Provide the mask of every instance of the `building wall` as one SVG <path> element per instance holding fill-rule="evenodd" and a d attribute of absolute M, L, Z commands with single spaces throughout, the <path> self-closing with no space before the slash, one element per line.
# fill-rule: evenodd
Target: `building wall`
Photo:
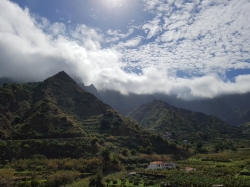
<path fill-rule="evenodd" d="M 153 169 L 151 170 L 158 169 L 164 169 L 164 164 L 163 163 L 159 164 L 151 163 L 150 164 L 148 167 L 148 169 Z"/>

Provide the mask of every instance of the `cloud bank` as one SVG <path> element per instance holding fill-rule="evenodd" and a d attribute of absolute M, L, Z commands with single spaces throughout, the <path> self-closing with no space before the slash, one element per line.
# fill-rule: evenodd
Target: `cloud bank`
<path fill-rule="evenodd" d="M 32 15 L 28 9 L 22 9 L 18 5 L 6 0 L 0 0 L 0 76 L 6 76 L 33 81 L 42 80 L 63 70 L 70 74 L 81 78 L 86 85 L 93 84 L 99 89 L 112 89 L 117 90 L 124 94 L 135 93 L 139 94 L 159 92 L 169 94 L 175 93 L 181 98 L 190 99 L 201 97 L 213 97 L 224 94 L 249 92 L 250 75 L 238 75 L 233 82 L 226 77 L 226 71 L 250 68 L 250 40 L 250 26 L 248 22 L 250 15 L 250 2 L 246 0 L 218 1 L 209 0 L 188 2 L 180 1 L 163 1 L 157 0 L 145 1 L 145 11 L 151 12 L 153 17 L 142 25 L 132 26 L 125 34 L 117 30 L 109 30 L 105 32 L 98 28 L 91 28 L 83 24 L 72 27 L 68 27 L 62 23 L 52 23 L 47 19 Z M 134 28 L 145 34 L 134 34 Z M 178 76 L 178 72 L 185 72 L 187 76 Z M 107 47 L 102 47 L 107 43 L 112 43 Z"/>

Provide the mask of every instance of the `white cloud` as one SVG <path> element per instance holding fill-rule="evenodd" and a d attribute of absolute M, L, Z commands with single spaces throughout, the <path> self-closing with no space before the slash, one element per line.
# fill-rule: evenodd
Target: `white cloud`
<path fill-rule="evenodd" d="M 113 30 L 109 29 L 106 33 L 110 36 L 106 41 L 108 42 L 112 41 L 110 42 L 118 41 L 120 39 L 124 39 L 131 35 L 134 31 L 134 27 L 131 27 L 126 34 L 121 33 L 121 31 L 119 30 Z"/>
<path fill-rule="evenodd" d="M 140 44 L 142 37 L 136 37 L 134 38 L 133 38 L 129 40 L 128 40 L 125 42 L 120 42 L 117 46 L 118 48 L 123 47 L 133 48 L 138 46 Z"/>
<path fill-rule="evenodd" d="M 48 32 L 52 35 L 56 37 L 56 36 L 61 35 L 65 35 L 66 28 L 64 24 L 63 23 L 59 23 L 57 22 L 53 24 L 48 27 Z M 48 22 L 45 24 L 49 24 Z"/>
<path fill-rule="evenodd" d="M 152 93 L 156 92 L 167 93 L 177 93 L 179 97 L 189 99 L 195 97 L 213 97 L 221 94 L 234 93 L 244 93 L 250 91 L 249 83 L 250 75 L 241 75 L 236 77 L 234 82 L 229 81 L 225 76 L 227 71 L 248 68 L 250 69 L 250 31 L 249 19 L 250 2 L 246 0 L 217 1 L 207 0 L 201 1 L 197 0 L 190 3 L 183 1 L 167 1 L 158 0 L 146 1 L 146 10 L 152 12 L 153 18 L 136 27 L 138 32 L 135 32 L 135 26 L 131 27 L 125 34 L 118 30 L 110 30 L 102 34 L 101 30 L 87 26 L 82 24 L 70 29 L 62 23 L 51 23 L 45 18 L 35 18 L 30 14 L 28 9 L 23 10 L 17 5 L 6 0 L 0 0 L 0 75 L 20 77 L 30 80 L 42 80 L 62 70 L 82 78 L 86 85 L 93 83 L 98 89 L 115 89 L 125 94 L 132 93 Z M 119 43 L 113 47 L 103 48 L 102 43 L 106 41 Z M 135 70 L 139 69 L 141 73 L 137 74 L 124 71 L 124 69 Z M 181 71 L 190 76 L 184 77 L 177 77 L 176 73 Z M 134 35 L 147 29 L 147 36 Z M 123 40 L 131 35 L 131 39 Z M 196 74 L 201 75 L 196 78 Z"/>
<path fill-rule="evenodd" d="M 27 80 L 42 80 L 62 70 L 64 70 L 70 74 L 82 77 L 86 84 L 95 83 L 95 76 L 101 74 L 105 70 L 112 69 L 114 66 L 119 68 L 121 65 L 118 60 L 119 59 L 119 55 L 116 51 L 108 49 L 102 49 L 100 43 L 102 41 L 102 37 L 95 29 L 87 27 L 86 25 L 78 25 L 74 30 L 70 30 L 68 34 L 65 34 L 65 26 L 61 23 L 50 24 L 45 18 L 40 24 L 32 17 L 27 9 L 23 10 L 15 4 L 6 0 L 0 2 L 0 54 L 1 58 L 0 63 L 0 75 L 4 75 L 19 78 L 23 78 Z M 60 31 L 61 35 L 54 35 L 59 32 L 59 28 L 63 28 L 63 32 Z"/>
<path fill-rule="evenodd" d="M 158 16 L 153 20 L 148 22 L 142 26 L 142 28 L 148 35 L 147 34 L 147 39 L 149 39 L 155 36 L 161 31 L 161 27 L 160 23 L 161 21 L 158 17 Z"/>
<path fill-rule="evenodd" d="M 250 47 L 249 34 L 250 27 L 248 21 L 250 14 L 249 10 L 250 4 L 248 1 L 213 1 L 209 0 L 191 3 L 180 1 L 178 6 L 179 10 L 167 9 L 171 11 L 169 16 L 162 13 L 166 10 L 159 11 L 159 7 L 167 7 L 165 2 L 160 0 L 149 3 L 148 8 L 157 14 L 157 21 L 155 18 L 147 23 L 153 23 L 151 27 L 152 33 L 147 34 L 149 38 L 157 34 L 158 38 L 149 45 L 152 46 L 152 49 L 146 47 L 148 44 L 141 46 L 136 50 L 132 50 L 123 51 L 125 55 L 124 58 L 128 60 L 134 52 L 138 55 L 137 60 L 142 64 L 147 64 L 154 63 L 157 61 L 164 62 L 166 66 L 178 70 L 182 70 L 190 73 L 193 72 L 205 74 L 216 71 L 221 72 L 229 69 L 246 68 L 250 68 L 250 64 L 245 61 L 250 58 L 249 51 Z M 164 19 L 163 30 L 160 30 L 160 24 L 158 24 L 160 19 Z M 174 2 L 169 2 L 168 7 Z M 157 48 L 157 53 L 155 52 Z"/>

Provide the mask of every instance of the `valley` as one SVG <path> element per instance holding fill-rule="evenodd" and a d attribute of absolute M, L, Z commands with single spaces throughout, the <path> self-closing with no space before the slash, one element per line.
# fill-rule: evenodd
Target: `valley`
<path fill-rule="evenodd" d="M 156 97 L 149 101 L 149 96 L 142 96 L 139 100 L 135 98 L 140 96 L 125 96 L 113 97 L 113 101 L 108 104 L 101 100 L 100 92 L 95 92 L 95 87 L 91 86 L 93 94 L 86 91 L 86 87 L 77 83 L 68 75 L 64 71 L 59 73 L 41 82 L 19 84 L 7 82 L 0 89 L 0 182 L 0 186 L 32 187 L 37 186 L 45 187 L 111 186 L 185 186 L 210 187 L 215 184 L 222 184 L 229 187 L 241 187 L 249 186 L 250 176 L 250 150 L 248 112 L 243 113 L 245 117 L 237 119 L 237 123 L 243 118 L 241 126 L 234 126 L 226 122 L 230 119 L 230 111 L 226 120 L 195 110 L 181 108 L 182 103 L 173 98 L 169 103 Z M 172 162 L 178 164 L 178 169 L 147 170 L 149 163 L 154 161 Z M 116 110 L 112 108 L 115 103 L 124 109 Z M 237 111 L 246 111 L 250 109 L 245 106 Z M 131 106 L 131 98 L 135 100 Z M 170 103 L 176 101 L 175 106 Z M 220 104 L 221 108 L 227 107 Z M 122 110 L 127 112 L 120 114 Z"/>

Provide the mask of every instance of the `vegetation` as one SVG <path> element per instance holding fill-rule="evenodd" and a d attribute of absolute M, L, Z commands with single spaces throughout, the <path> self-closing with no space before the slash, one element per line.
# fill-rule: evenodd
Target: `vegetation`
<path fill-rule="evenodd" d="M 62 186 L 69 187 L 100 186 L 98 187 L 112 186 L 210 186 L 216 183 L 228 186 L 249 186 L 250 164 L 250 143 L 246 138 L 249 134 L 241 134 L 241 130 L 229 126 L 217 118 L 173 107 L 161 101 L 155 101 L 133 111 L 130 115 L 145 127 L 142 127 L 131 119 L 126 118 L 91 94 L 84 91 L 64 72 L 60 73 L 40 83 L 16 84 L 5 84 L 0 90 L 1 101 L 0 106 L 0 186 L 9 187 L 57 187 Z M 147 166 L 152 161 L 158 161 L 175 162 L 179 165 L 178 169 L 168 170 L 146 170 Z M 162 135 L 167 131 L 171 136 L 163 139 Z M 187 172 L 187 167 L 192 169 Z"/>
<path fill-rule="evenodd" d="M 195 141 L 206 141 L 214 139 L 218 137 L 240 137 L 242 133 L 240 129 L 229 125 L 222 121 L 217 117 L 211 116 L 198 112 L 194 112 L 187 110 L 179 108 L 174 107 L 162 101 L 156 100 L 151 102 L 143 105 L 131 111 L 128 116 L 132 118 L 149 130 L 154 131 L 162 132 L 162 134 L 166 132 L 171 133 L 173 137 L 182 140 L 186 140 L 184 139 Z"/>
<path fill-rule="evenodd" d="M 0 111 L 0 138 L 5 139 L 33 139 L 64 138 L 85 137 L 87 133 L 106 133 L 116 135 L 130 135 L 135 136 L 140 129 L 131 121 L 125 118 L 91 94 L 84 91 L 64 72 L 61 72 L 56 75 L 45 80 L 45 81 L 38 84 L 25 84 L 21 85 L 15 84 L 6 85 L 0 89 L 0 95 L 1 101 L 0 106 L 3 110 Z"/>
<path fill-rule="evenodd" d="M 244 187 L 250 185 L 250 149 L 240 149 L 236 152 L 230 151 L 225 151 L 217 153 L 201 154 L 197 154 L 189 158 L 175 161 L 179 165 L 178 169 L 164 170 L 147 170 L 145 166 L 151 161 L 156 160 L 160 160 L 169 161 L 174 158 L 167 155 L 156 155 L 139 154 L 134 157 L 125 157 L 103 150 L 101 157 L 85 159 L 81 158 L 75 159 L 70 158 L 58 159 L 49 159 L 42 155 L 35 155 L 29 159 L 15 159 L 2 161 L 0 172 L 0 182 L 1 186 L 42 186 L 46 187 L 55 186 L 65 186 L 69 187 L 86 186 L 161 186 L 199 186 L 210 187 L 214 184 L 223 184 L 228 187 Z M 120 171 L 110 167 L 114 164 L 113 159 L 116 159 L 119 163 Z M 131 174 L 124 167 L 135 165 Z M 99 170 L 105 166 L 106 170 Z M 194 168 L 188 171 L 187 168 Z"/>

